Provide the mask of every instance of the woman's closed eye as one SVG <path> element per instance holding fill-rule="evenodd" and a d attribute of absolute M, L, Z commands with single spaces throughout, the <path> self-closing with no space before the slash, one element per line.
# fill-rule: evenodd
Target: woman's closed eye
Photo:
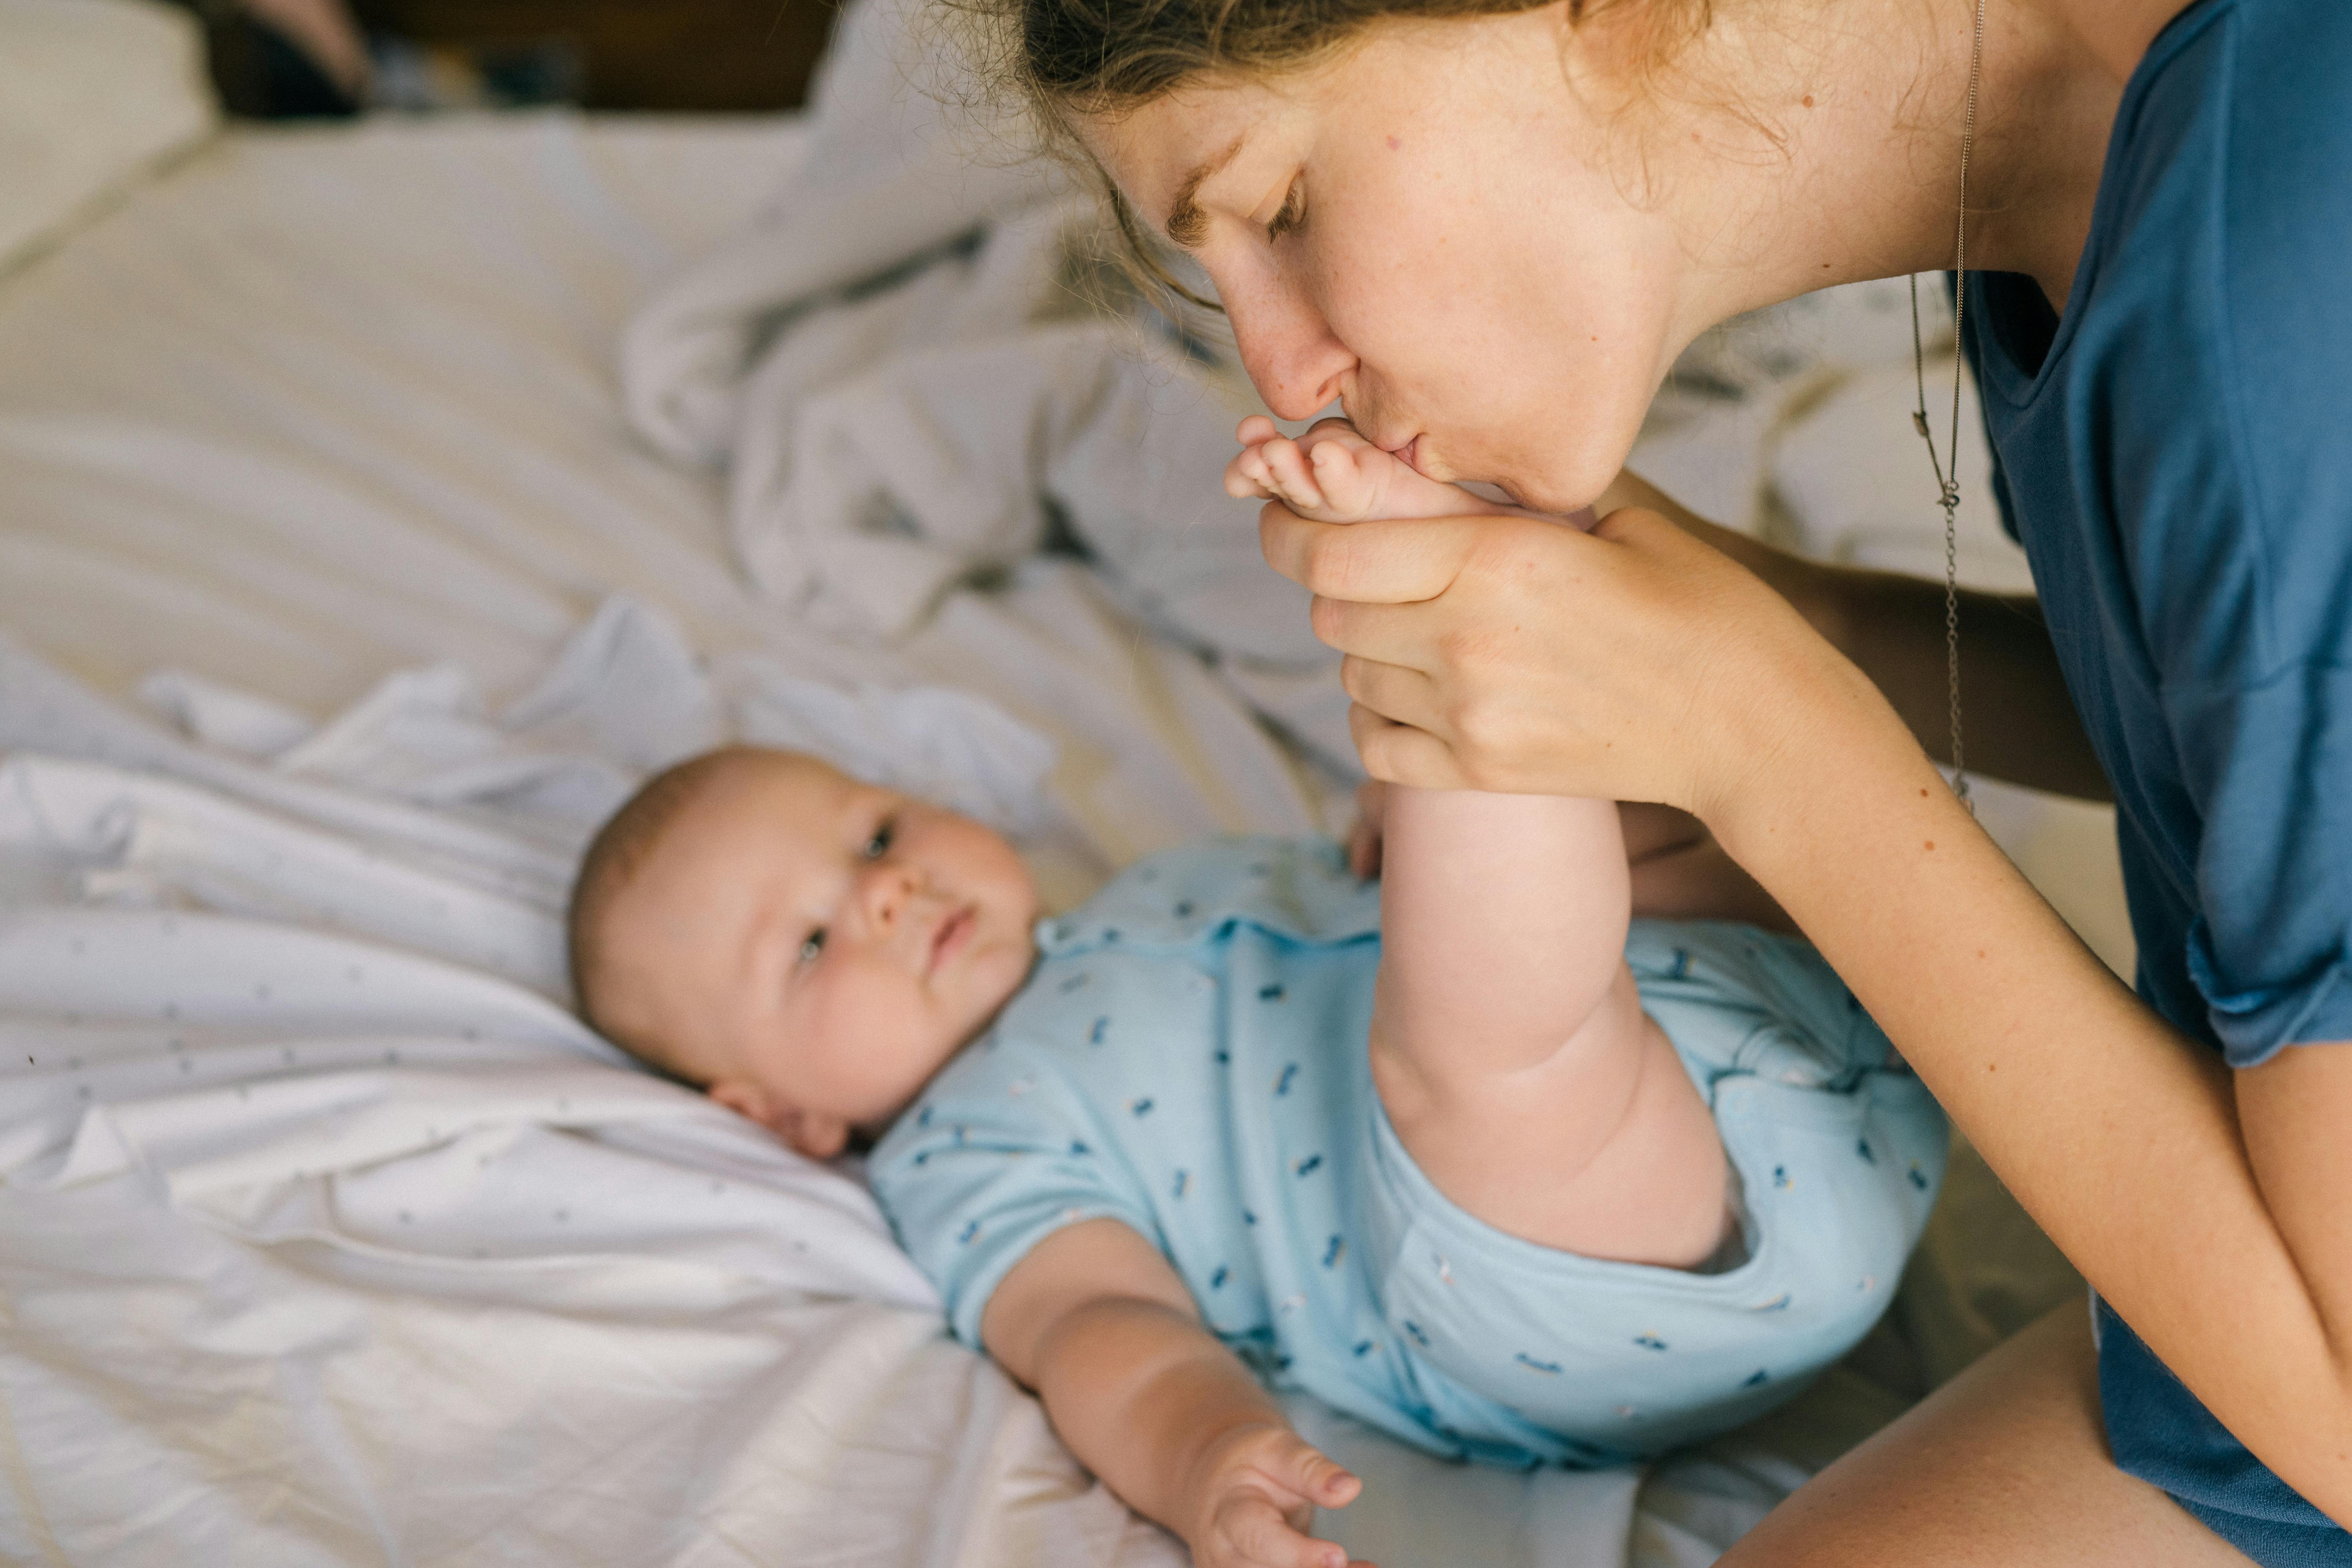
<path fill-rule="evenodd" d="M 1269 239 L 1277 239 L 1300 228 L 1304 221 L 1304 204 L 1303 183 L 1295 181 L 1287 190 L 1282 207 L 1267 224 L 1265 230 Z"/>

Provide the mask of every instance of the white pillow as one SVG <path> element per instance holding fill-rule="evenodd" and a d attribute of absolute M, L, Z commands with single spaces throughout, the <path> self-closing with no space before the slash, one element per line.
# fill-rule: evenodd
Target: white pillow
<path fill-rule="evenodd" d="M 162 158 L 212 133 L 219 112 L 205 74 L 202 37 L 193 13 L 144 0 L 0 0 L 0 274 L 66 233 L 98 204 L 127 188 Z"/>

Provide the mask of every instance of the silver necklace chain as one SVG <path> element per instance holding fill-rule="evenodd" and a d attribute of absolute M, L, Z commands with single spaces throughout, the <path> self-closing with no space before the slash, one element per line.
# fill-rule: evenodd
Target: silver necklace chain
<path fill-rule="evenodd" d="M 1950 747 L 1954 792 L 1973 815 L 1974 807 L 1964 761 L 1959 665 L 1959 604 L 1957 574 L 1957 514 L 1960 498 L 1957 470 L 1962 395 L 1961 340 L 1968 299 L 1966 245 L 1968 184 L 1980 85 L 1987 0 L 1977 0 L 1959 167 L 1953 321 L 1955 366 L 1948 443 L 1949 467 L 1939 454 L 1929 426 L 1925 388 L 1924 360 L 1916 274 L 1910 279 L 1917 403 L 1913 416 L 1914 426 L 1927 446 L 1944 515 L 1945 548 L 1945 618 Z"/>

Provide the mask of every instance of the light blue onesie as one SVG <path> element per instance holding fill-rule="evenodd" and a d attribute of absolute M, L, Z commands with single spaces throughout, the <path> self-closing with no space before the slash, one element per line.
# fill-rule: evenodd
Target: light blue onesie
<path fill-rule="evenodd" d="M 1379 952 L 1378 886 L 1355 880 L 1328 840 L 1215 840 L 1134 867 L 1077 913 L 1041 924 L 1039 966 L 989 1033 L 952 1061 L 876 1148 L 868 1171 L 905 1247 L 942 1291 L 955 1334 L 974 1346 L 991 1292 L 1029 1249 L 1061 1226 L 1110 1215 L 1155 1243 L 1184 1279 L 1210 1328 L 1276 1385 L 1296 1388 L 1433 1453 L 1508 1465 L 1612 1463 L 1701 1438 L 1780 1404 L 1858 1340 L 1885 1308 L 1940 1183 L 1948 1138 L 1943 1114 L 1828 967 L 1805 944 L 1730 923 L 1635 921 L 1627 952 L 1644 1002 L 1709 1100 L 1743 1191 L 1745 1261 L 1715 1274 L 1595 1260 L 1527 1243 L 1473 1218 L 1434 1189 L 1395 1137 L 1371 1082 L 1366 1046 Z"/>

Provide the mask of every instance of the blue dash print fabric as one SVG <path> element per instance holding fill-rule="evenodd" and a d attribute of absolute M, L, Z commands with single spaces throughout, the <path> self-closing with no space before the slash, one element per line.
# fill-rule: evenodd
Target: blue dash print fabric
<path fill-rule="evenodd" d="M 1804 944 L 1735 924 L 1636 921 L 1627 952 L 1646 1005 L 1710 1100 L 1738 1180 L 1745 1243 L 1735 1267 L 1698 1273 L 1587 1258 L 1531 1244 L 1486 1226 L 1448 1201 L 1415 1166 L 1380 1107 L 1366 1052 L 1379 949 L 1378 886 L 1355 880 L 1328 840 L 1213 840 L 1141 863 L 1074 914 L 1040 924 L 1041 962 L 990 1033 L 953 1060 L 876 1149 L 868 1171 L 903 1244 L 942 1291 L 955 1334 L 974 1346 L 991 1292 L 1029 1250 L 1058 1227 L 1105 1215 L 1129 1225 L 1171 1259 L 1212 1330 L 1274 1385 L 1301 1390 L 1431 1453 L 1508 1466 L 1614 1464 L 1709 1436 L 1784 1402 L 1861 1337 L 1886 1307 L 1942 1179 L 1947 1133 L 1942 1113 L 1829 968 Z"/>

